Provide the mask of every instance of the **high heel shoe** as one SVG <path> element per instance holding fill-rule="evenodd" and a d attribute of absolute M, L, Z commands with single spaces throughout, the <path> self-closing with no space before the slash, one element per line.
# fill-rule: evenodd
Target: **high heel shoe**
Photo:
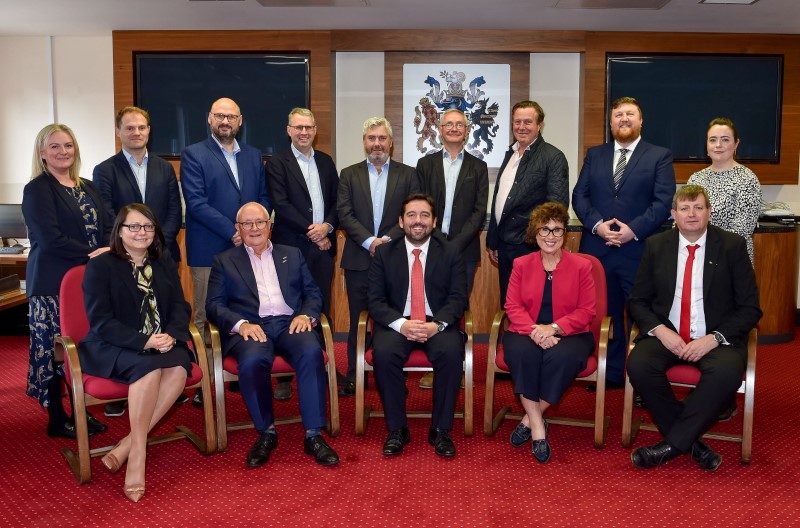
<path fill-rule="evenodd" d="M 114 473 L 118 472 L 122 465 L 114 454 L 112 454 L 113 450 L 120 446 L 118 442 L 106 455 L 102 457 L 101 462 L 110 473 Z"/>
<path fill-rule="evenodd" d="M 145 484 L 134 484 L 132 485 L 126 485 L 124 488 L 124 493 L 127 498 L 133 502 L 137 503 L 145 494 Z"/>

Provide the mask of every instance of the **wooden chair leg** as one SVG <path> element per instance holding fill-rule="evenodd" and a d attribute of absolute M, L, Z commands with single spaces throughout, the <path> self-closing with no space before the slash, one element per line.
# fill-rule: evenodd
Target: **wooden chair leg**
<path fill-rule="evenodd" d="M 338 395 L 338 387 L 336 366 L 334 344 L 331 330 L 329 322 L 325 314 L 321 314 L 320 320 L 326 353 L 328 357 L 328 361 L 326 366 L 330 420 L 328 430 L 329 435 L 333 437 L 339 436 L 340 428 L 340 421 Z"/>
<path fill-rule="evenodd" d="M 625 380 L 624 405 L 623 409 L 622 426 L 622 447 L 629 448 L 633 444 L 634 438 L 632 427 L 633 417 L 633 396 L 634 390 L 626 373 Z"/>

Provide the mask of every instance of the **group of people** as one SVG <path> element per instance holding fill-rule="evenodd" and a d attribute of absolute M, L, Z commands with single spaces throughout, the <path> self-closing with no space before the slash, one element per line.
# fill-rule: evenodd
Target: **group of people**
<path fill-rule="evenodd" d="M 291 145 L 264 165 L 260 151 L 236 139 L 244 118 L 236 102 L 224 97 L 212 103 L 207 119 L 211 137 L 187 147 L 181 155 L 180 187 L 171 164 L 147 152 L 151 117 L 140 107 L 124 107 L 115 118 L 122 151 L 95 167 L 93 182 L 80 178 L 80 153 L 74 133 L 63 124 L 43 127 L 34 145 L 32 177 L 23 194 L 23 210 L 31 242 L 27 274 L 31 337 L 28 393 L 48 409 L 48 435 L 75 437 L 75 428 L 63 405 L 63 368 L 54 362 L 53 339 L 59 333 L 58 288 L 67 269 L 86 263 L 84 295 L 91 330 L 79 347 L 85 372 L 129 384 L 128 406 L 131 430 L 101 461 L 113 473 L 127 463 L 124 492 L 134 502 L 145 494 L 146 434 L 182 395 L 193 357 L 186 346 L 191 310 L 183 295 L 175 263 L 182 258 L 176 240 L 181 224 L 181 193 L 185 203 L 186 259 L 192 275 L 194 321 L 202 334 L 207 320 L 220 328 L 224 353 L 238 360 L 241 393 L 258 433 L 245 461 L 249 468 L 264 465 L 279 442 L 272 411 L 272 398 L 291 398 L 291 378 L 280 378 L 274 392 L 269 376 L 276 353 L 295 368 L 307 453 L 323 466 L 337 465 L 339 456 L 320 434 L 325 424 L 325 379 L 318 320 L 330 311 L 337 227 L 347 234 L 342 256 L 350 319 L 346 371 L 338 377 L 340 396 L 355 394 L 356 334 L 360 312 L 367 310 L 375 323 L 373 340 L 375 380 L 386 415 L 385 456 L 399 455 L 410 441 L 405 409 L 406 391 L 402 368 L 412 349 L 423 349 L 433 365 L 433 376 L 420 383 L 432 388 L 433 410 L 428 440 L 439 457 L 456 456 L 450 433 L 461 377 L 464 343 L 459 323 L 467 305 L 480 255 L 480 236 L 490 195 L 487 164 L 463 149 L 470 125 L 462 110 L 443 110 L 438 127 L 443 148 L 420 159 L 415 169 L 392 159 L 393 129 L 385 117 L 368 118 L 363 125 L 364 160 L 338 172 L 330 156 L 313 148 L 317 127 L 312 111 L 297 107 L 289 113 L 286 131 Z M 583 224 L 581 251 L 598 256 L 605 270 L 615 338 L 609 357 L 608 386 L 623 385 L 626 343 L 623 321 L 627 302 L 643 336 L 631 356 L 630 376 L 665 436 L 665 443 L 634 452 L 633 463 L 646 468 L 691 450 L 707 467 L 716 454 L 697 440 L 731 393 L 743 340 L 760 315 L 752 267 L 742 265 L 739 253 L 752 256 L 752 243 L 709 227 L 706 266 L 694 265 L 689 283 L 677 263 L 687 261 L 676 240 L 705 240 L 708 221 L 744 236 L 752 233 L 756 216 L 742 212 L 761 195 L 754 174 L 733 160 L 739 139 L 731 120 L 715 119 L 707 131 L 711 166 L 692 177 L 702 187 L 691 185 L 676 193 L 670 151 L 641 141 L 642 112 L 637 100 L 622 97 L 610 108 L 611 142 L 589 150 L 572 196 L 574 210 Z M 543 139 L 544 111 L 536 101 L 521 101 L 512 108 L 513 143 L 506 153 L 492 197 L 486 246 L 491 260 L 498 265 L 500 298 L 511 322 L 504 341 L 513 383 L 527 414 L 511 435 L 512 446 L 530 442 L 533 458 L 544 463 L 551 457 L 544 410 L 559 400 L 596 345 L 589 328 L 595 315 L 595 294 L 589 262 L 562 249 L 569 220 L 568 163 L 563 153 Z M 662 370 L 675 361 L 691 361 L 720 377 L 717 358 L 726 362 L 727 377 L 681 402 L 669 400 Z M 691 290 L 690 332 L 684 335 L 682 289 Z M 656 235 L 671 212 L 679 229 Z M 89 414 L 90 435 L 107 429 Z M 702 421 L 694 407 L 705 407 Z"/>

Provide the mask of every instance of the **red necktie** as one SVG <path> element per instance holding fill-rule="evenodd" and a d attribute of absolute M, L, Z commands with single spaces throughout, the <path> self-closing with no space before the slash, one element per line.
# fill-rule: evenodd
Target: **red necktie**
<path fill-rule="evenodd" d="M 422 250 L 418 248 L 411 250 L 415 258 L 412 265 L 411 278 L 411 308 L 410 319 L 417 320 L 425 321 L 426 317 L 425 310 L 424 275 L 422 265 L 419 257 Z"/>
<path fill-rule="evenodd" d="M 683 340 L 688 343 L 691 339 L 690 335 L 691 307 L 692 275 L 693 264 L 695 257 L 695 251 L 701 246 L 697 245 L 686 245 L 689 252 L 686 263 L 683 278 L 680 315 L 680 326 L 679 333 Z"/>

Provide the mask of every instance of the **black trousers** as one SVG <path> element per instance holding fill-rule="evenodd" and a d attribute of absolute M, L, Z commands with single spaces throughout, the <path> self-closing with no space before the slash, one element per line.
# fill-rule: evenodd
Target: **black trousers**
<path fill-rule="evenodd" d="M 347 343 L 347 350 L 348 364 L 347 371 L 345 376 L 348 381 L 355 381 L 356 359 L 356 348 L 358 321 L 360 312 L 368 309 L 368 270 L 345 270 L 346 287 L 347 291 L 350 322 Z"/>
<path fill-rule="evenodd" d="M 320 250 L 318 246 L 314 243 L 309 243 L 305 248 L 301 248 L 309 271 L 322 294 L 322 311 L 326 316 L 330 317 L 330 313 L 332 289 L 332 284 L 334 269 L 334 259 L 329 251 Z"/>
<path fill-rule="evenodd" d="M 694 364 L 681 359 L 665 348 L 657 338 L 648 336 L 641 339 L 635 346 L 628 359 L 627 369 L 632 385 L 641 395 L 661 433 L 669 444 L 682 452 L 688 452 L 694 442 L 702 436 L 716 421 L 721 411 L 730 403 L 741 383 L 746 366 L 746 349 L 732 346 L 722 346 L 715 348 Z M 695 389 L 682 401 L 678 400 L 667 380 L 666 371 L 673 366 L 687 363 L 696 366 L 701 372 L 701 378 Z"/>

